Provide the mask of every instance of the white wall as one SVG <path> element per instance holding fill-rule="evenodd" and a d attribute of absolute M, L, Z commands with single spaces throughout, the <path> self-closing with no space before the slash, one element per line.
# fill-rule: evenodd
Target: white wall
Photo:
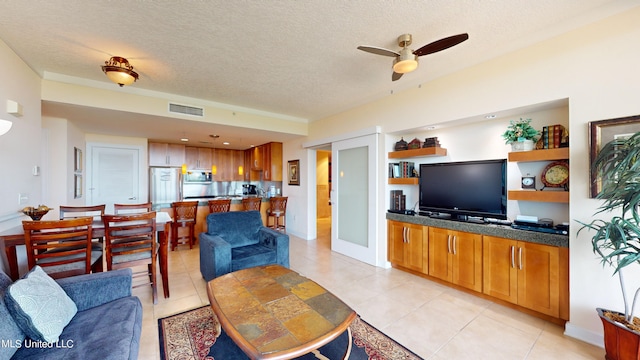
<path fill-rule="evenodd" d="M 591 121 L 640 114 L 640 103 L 637 98 L 640 91 L 640 47 L 634 46 L 640 38 L 640 6 L 626 12 L 558 37 L 464 70 L 423 85 L 419 88 L 391 95 L 383 99 L 310 124 L 309 142 L 376 125 L 382 126 L 384 132 L 396 134 L 428 125 L 486 115 L 498 111 L 569 98 L 570 168 L 571 174 L 569 216 L 572 221 L 590 219 L 599 203 L 588 197 L 588 160 L 589 146 L 587 124 Z M 567 326 L 567 333 L 585 340 L 601 344 L 601 325 L 594 310 L 597 306 L 618 309 L 622 307 L 617 284 L 609 271 L 604 271 L 591 251 L 588 233 L 575 234 L 577 227 L 573 221 L 570 242 L 570 285 L 571 319 Z M 484 140 L 492 146 L 502 146 L 504 141 L 499 137 Z M 386 164 L 382 163 L 381 182 L 386 176 Z M 447 141 L 447 147 L 455 154 L 458 150 Z"/>
<path fill-rule="evenodd" d="M 41 165 L 41 117 L 40 94 L 40 78 L 0 39 L 0 106 L 0 118 L 12 121 L 13 125 L 8 133 L 0 137 L 0 212 L 0 230 L 20 224 L 20 220 L 25 217 L 17 212 L 25 206 L 38 205 L 41 201 L 41 176 L 36 176 L 32 174 L 33 167 Z M 23 108 L 23 114 L 20 118 L 6 112 L 6 100 L 18 102 Z M 25 204 L 18 204 L 18 193 L 29 193 L 29 201 Z"/>

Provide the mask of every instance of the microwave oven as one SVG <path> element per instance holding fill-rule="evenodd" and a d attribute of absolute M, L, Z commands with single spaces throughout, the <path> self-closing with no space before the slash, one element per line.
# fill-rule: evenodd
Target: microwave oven
<path fill-rule="evenodd" d="M 212 175 L 210 172 L 206 172 L 188 171 L 183 177 L 185 183 L 208 183 L 212 181 Z"/>

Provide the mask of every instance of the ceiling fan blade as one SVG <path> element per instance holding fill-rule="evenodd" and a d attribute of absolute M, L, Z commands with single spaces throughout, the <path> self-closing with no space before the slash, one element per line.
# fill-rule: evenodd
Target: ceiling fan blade
<path fill-rule="evenodd" d="M 392 81 L 396 81 L 400 79 L 401 78 L 403 74 L 401 73 L 399 73 L 393 72 L 392 77 Z"/>
<path fill-rule="evenodd" d="M 371 46 L 358 46 L 357 49 L 367 52 L 379 55 L 387 56 L 392 57 L 396 57 L 400 55 L 399 53 L 394 51 L 383 48 Z"/>
<path fill-rule="evenodd" d="M 452 36 L 438 40 L 434 42 L 428 44 L 420 48 L 413 52 L 417 56 L 422 56 L 430 54 L 441 51 L 456 45 L 462 42 L 467 40 L 469 37 L 467 33 Z"/>

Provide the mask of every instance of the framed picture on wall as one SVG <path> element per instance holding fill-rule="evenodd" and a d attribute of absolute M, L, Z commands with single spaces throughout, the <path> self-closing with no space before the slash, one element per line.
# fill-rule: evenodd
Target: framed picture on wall
<path fill-rule="evenodd" d="M 295 185 L 299 186 L 300 184 L 299 171 L 299 160 L 291 160 L 289 161 L 288 162 L 288 184 L 291 185 Z"/>
<path fill-rule="evenodd" d="M 82 198 L 83 183 L 82 179 L 82 175 L 78 174 L 74 174 L 74 197 L 75 199 Z"/>
<path fill-rule="evenodd" d="M 82 150 L 76 147 L 74 147 L 74 172 L 77 173 L 81 173 L 82 171 L 82 165 L 83 161 L 82 156 Z"/>
<path fill-rule="evenodd" d="M 640 115 L 627 117 L 610 119 L 595 121 L 589 123 L 590 153 L 590 160 L 589 164 L 592 164 L 597 155 L 604 145 L 613 140 L 630 136 L 640 131 Z M 590 180 L 590 197 L 594 198 L 600 193 L 604 179 L 599 179 L 591 169 L 589 170 Z"/>

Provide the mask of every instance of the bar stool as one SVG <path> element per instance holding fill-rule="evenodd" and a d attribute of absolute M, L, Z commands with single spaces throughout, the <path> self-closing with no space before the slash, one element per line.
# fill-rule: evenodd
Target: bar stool
<path fill-rule="evenodd" d="M 213 200 L 209 200 L 208 203 L 210 213 L 230 212 L 231 199 L 215 199 Z"/>
<path fill-rule="evenodd" d="M 260 207 L 261 205 L 262 199 L 258 197 L 250 197 L 246 198 L 242 199 L 243 210 L 246 211 L 260 211 Z"/>
<path fill-rule="evenodd" d="M 279 231 L 280 230 L 285 231 L 286 227 L 286 206 L 288 197 L 270 197 L 270 207 L 267 211 L 267 227 L 269 227 Z M 273 225 L 269 226 L 269 218 L 273 218 Z M 280 218 L 282 218 L 282 224 L 280 224 Z"/>
<path fill-rule="evenodd" d="M 172 252 L 180 244 L 189 244 L 191 250 L 195 241 L 195 227 L 197 216 L 198 201 L 184 201 L 182 202 L 173 202 L 171 206 L 173 210 L 173 214 L 171 228 L 171 244 Z M 188 228 L 187 234 L 181 233 L 179 228 Z"/>

